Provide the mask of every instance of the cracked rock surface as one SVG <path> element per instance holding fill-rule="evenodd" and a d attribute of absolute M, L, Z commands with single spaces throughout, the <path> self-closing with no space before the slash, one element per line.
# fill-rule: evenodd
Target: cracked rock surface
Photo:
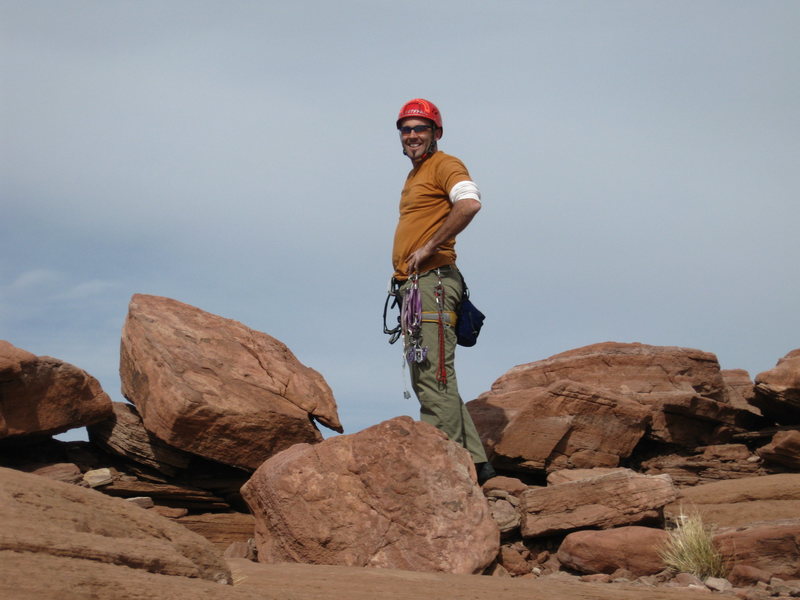
<path fill-rule="evenodd" d="M 469 452 L 451 442 L 436 428 L 408 417 L 397 417 L 352 435 L 331 438 L 318 445 L 296 445 L 263 463 L 241 490 L 255 518 L 259 562 L 299 562 L 317 564 L 376 567 L 469 574 L 482 572 L 495 558 L 499 547 L 499 532 L 476 480 Z"/>

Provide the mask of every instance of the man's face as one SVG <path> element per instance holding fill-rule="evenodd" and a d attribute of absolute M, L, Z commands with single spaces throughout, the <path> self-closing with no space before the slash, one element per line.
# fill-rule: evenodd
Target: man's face
<path fill-rule="evenodd" d="M 400 123 L 400 139 L 405 153 L 411 160 L 415 164 L 419 163 L 435 139 L 438 140 L 442 133 L 437 129 L 435 134 L 432 122 L 426 119 L 409 117 L 404 119 Z M 403 128 L 411 128 L 407 133 L 403 132 Z M 421 129 L 419 132 L 415 129 Z"/>

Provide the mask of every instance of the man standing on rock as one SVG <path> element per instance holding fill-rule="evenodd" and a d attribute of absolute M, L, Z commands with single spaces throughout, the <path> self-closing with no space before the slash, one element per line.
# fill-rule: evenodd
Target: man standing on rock
<path fill-rule="evenodd" d="M 435 426 L 471 453 L 481 485 L 494 475 L 473 422 L 459 394 L 454 366 L 456 339 L 455 318 L 462 296 L 463 280 L 456 266 L 455 237 L 464 230 L 481 208 L 480 193 L 460 159 L 437 150 L 437 143 L 443 134 L 441 114 L 435 104 L 423 99 L 414 99 L 403 105 L 396 122 L 404 154 L 411 160 L 412 165 L 401 194 L 399 221 L 395 232 L 392 258 L 394 270 L 393 282 L 403 300 L 401 313 L 406 357 L 410 366 L 412 386 L 420 403 L 421 420 Z"/>

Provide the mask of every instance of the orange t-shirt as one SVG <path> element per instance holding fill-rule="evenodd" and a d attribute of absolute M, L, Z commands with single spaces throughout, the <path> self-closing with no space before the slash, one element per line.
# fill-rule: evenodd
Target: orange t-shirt
<path fill-rule="evenodd" d="M 459 182 L 471 180 L 465 165 L 456 157 L 438 151 L 409 173 L 402 191 L 399 209 L 400 215 L 395 233 L 392 257 L 394 269 L 394 277 L 399 280 L 406 280 L 408 276 L 406 259 L 430 239 L 446 219 L 453 207 L 448 194 L 453 186 Z M 456 263 L 455 238 L 443 243 L 437 252 L 428 259 L 421 267 L 421 272 Z"/>

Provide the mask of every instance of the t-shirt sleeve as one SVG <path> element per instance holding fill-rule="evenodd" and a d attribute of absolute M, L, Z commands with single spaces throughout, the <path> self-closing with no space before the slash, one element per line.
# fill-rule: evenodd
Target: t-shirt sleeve
<path fill-rule="evenodd" d="M 448 159 L 443 161 L 437 170 L 437 178 L 442 188 L 449 194 L 455 184 L 464 181 L 470 181 L 471 179 L 466 167 L 458 158 L 452 157 L 448 157 Z"/>

